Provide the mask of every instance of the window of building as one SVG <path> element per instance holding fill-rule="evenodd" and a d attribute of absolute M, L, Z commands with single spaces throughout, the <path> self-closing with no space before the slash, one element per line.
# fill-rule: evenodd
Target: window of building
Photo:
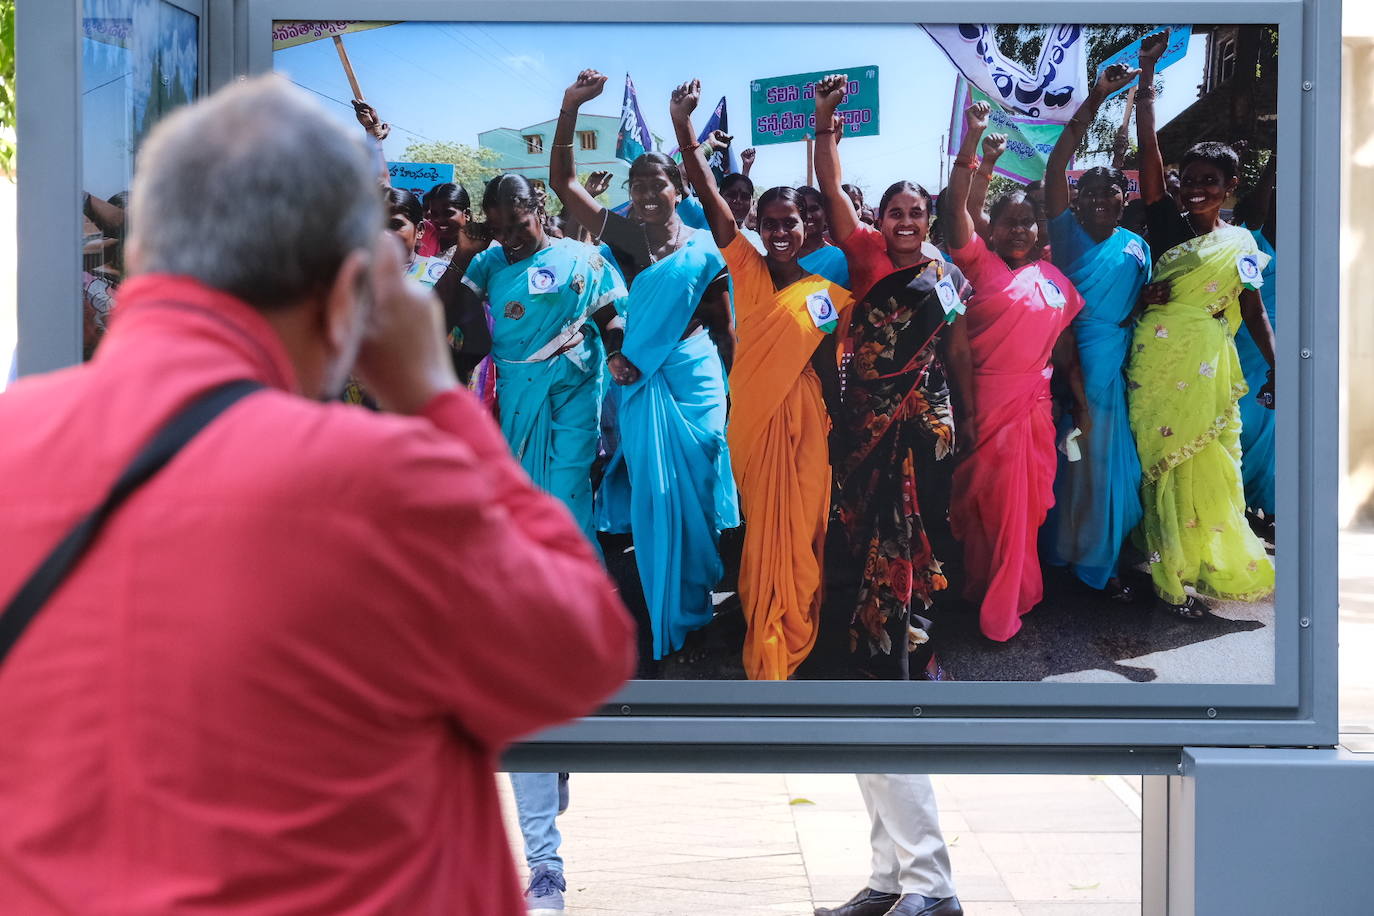
<path fill-rule="evenodd" d="M 1217 83 L 1222 83 L 1230 79 L 1234 74 L 1236 66 L 1236 37 L 1228 37 L 1221 43 L 1218 54 Z"/>
<path fill-rule="evenodd" d="M 523 139 L 526 145 L 527 153 L 534 154 L 542 153 L 544 150 L 543 136 L 537 135 L 523 135 Z"/>
<path fill-rule="evenodd" d="M 590 130 L 579 131 L 580 149 L 586 151 L 597 149 L 597 135 L 596 131 Z"/>

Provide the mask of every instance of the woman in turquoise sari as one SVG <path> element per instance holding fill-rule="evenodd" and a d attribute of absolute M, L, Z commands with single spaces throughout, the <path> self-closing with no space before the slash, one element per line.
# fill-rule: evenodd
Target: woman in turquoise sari
<path fill-rule="evenodd" d="M 1166 32 L 1146 39 L 1142 47 L 1140 86 L 1136 94 L 1142 189 L 1154 262 L 1154 286 L 1164 291 L 1146 309 L 1136 327 L 1128 366 L 1129 412 L 1142 466 L 1143 539 L 1156 592 L 1180 618 L 1195 619 L 1205 616 L 1206 606 L 1186 589 L 1222 599 L 1256 600 L 1273 592 L 1274 566 L 1246 521 L 1240 470 L 1240 400 L 1249 390 L 1236 353 L 1234 335 L 1243 320 L 1267 364 L 1274 365 L 1274 338 L 1258 292 L 1268 258 L 1258 250 L 1251 232 L 1221 221 L 1221 207 L 1238 183 L 1239 156 L 1221 143 L 1199 143 L 1182 156 L 1180 172 L 1182 213 L 1167 192 L 1160 149 L 1154 129 L 1153 84 L 1155 64 L 1167 43 Z M 1272 394 L 1272 382 L 1260 390 Z"/>
<path fill-rule="evenodd" d="M 1140 464 L 1129 420 L 1123 370 L 1132 338 L 1131 318 L 1142 289 L 1151 277 L 1151 263 L 1144 238 L 1119 226 L 1128 186 L 1122 171 L 1099 167 L 1088 170 L 1080 179 L 1076 211 L 1070 209 L 1070 191 L 1066 168 L 1102 102 L 1139 73 L 1117 65 L 1104 72 L 1061 134 L 1046 165 L 1045 190 L 1052 259 L 1086 300 L 1073 325 L 1092 425 L 1075 436 L 1073 418 L 1066 414 L 1059 423 L 1059 440 L 1070 444 L 1061 449 L 1055 481 L 1055 503 L 1040 534 L 1046 561 L 1056 566 L 1069 566 L 1081 581 L 1123 603 L 1133 599 L 1132 591 L 1117 577 L 1120 549 L 1141 519 Z"/>
<path fill-rule="evenodd" d="M 734 345 L 726 264 L 710 233 L 687 227 L 676 210 L 687 194 L 677 164 L 660 153 L 645 153 L 628 170 L 631 207 L 627 219 L 602 207 L 576 180 L 572 149 L 578 107 L 601 93 L 607 77 L 588 69 L 566 90 L 551 156 L 550 182 L 569 213 L 609 247 L 631 290 L 624 307 L 623 342 L 608 357 L 611 378 L 619 387 L 619 447 L 610 460 L 596 498 L 596 523 L 602 531 L 633 534 L 636 561 L 653 631 L 653 656 L 656 660 L 681 649 L 688 634 L 713 619 L 711 591 L 725 573 L 718 548 L 720 531 L 740 524 L 737 492 L 726 439 L 726 374 L 733 360 Z"/>
<path fill-rule="evenodd" d="M 627 294 L 596 248 L 571 240 L 545 236 L 543 197 L 524 177 L 506 173 L 488 184 L 482 205 L 496 224 L 492 228 L 499 244 L 475 256 L 461 279 L 471 296 L 488 298 L 492 306 L 492 354 L 498 374 L 496 389 L 500 426 L 513 452 L 535 484 L 563 501 L 595 545 L 590 471 L 596 457 L 601 399 L 604 391 L 603 346 L 592 322 L 607 330 L 615 316 L 615 304 Z"/>
<path fill-rule="evenodd" d="M 1260 398 L 1251 395 L 1240 399 L 1242 466 L 1243 484 L 1248 510 L 1263 514 L 1263 530 L 1272 537 L 1275 508 L 1275 434 L 1274 413 Z M 1258 184 L 1236 207 L 1234 217 L 1238 223 L 1250 229 L 1260 251 L 1271 259 L 1262 274 L 1261 299 L 1271 326 L 1276 323 L 1276 302 L 1274 230 L 1276 222 L 1273 196 L 1277 156 L 1271 155 Z M 1258 392 L 1268 381 L 1269 365 L 1246 326 L 1237 331 L 1235 342 L 1242 371 L 1252 392 Z"/>

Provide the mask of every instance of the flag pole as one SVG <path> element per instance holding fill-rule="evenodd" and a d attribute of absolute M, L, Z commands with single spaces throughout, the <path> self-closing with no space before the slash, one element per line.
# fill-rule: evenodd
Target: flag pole
<path fill-rule="evenodd" d="M 1113 147 L 1113 154 L 1112 167 L 1121 170 L 1125 161 L 1125 155 L 1129 146 L 1129 127 L 1132 116 L 1136 92 L 1136 87 L 1131 87 L 1128 92 L 1122 123 L 1117 133 Z"/>
<path fill-rule="evenodd" d="M 806 162 L 807 186 L 814 187 L 815 183 L 814 178 L 814 141 L 812 137 L 808 135 L 805 139 L 806 149 Z"/>
<path fill-rule="evenodd" d="M 334 35 L 333 40 L 344 70 L 350 84 L 353 93 L 353 97 L 359 100 L 365 100 L 340 35 Z"/>

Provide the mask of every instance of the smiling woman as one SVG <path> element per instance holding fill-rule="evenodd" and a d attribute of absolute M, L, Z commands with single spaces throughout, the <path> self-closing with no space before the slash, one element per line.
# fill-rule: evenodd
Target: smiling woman
<path fill-rule="evenodd" d="M 750 679 L 785 680 L 810 653 L 817 638 L 822 591 L 821 558 L 829 512 L 831 483 L 827 437 L 830 421 L 824 389 L 838 395 L 833 330 L 853 301 L 849 293 L 824 278 L 806 273 L 796 260 L 804 242 L 802 199 L 792 188 L 772 188 L 759 198 L 757 213 L 766 254 L 760 255 L 738 230 L 730 204 L 723 198 L 695 140 L 690 118 L 700 99 L 701 83 L 694 80 L 674 90 L 670 111 L 688 176 L 701 198 L 715 241 L 720 245 L 733 278 L 739 347 L 730 380 L 736 400 L 728 438 L 746 526 L 740 564 L 739 591 L 747 628 L 744 645 L 744 668 Z"/>

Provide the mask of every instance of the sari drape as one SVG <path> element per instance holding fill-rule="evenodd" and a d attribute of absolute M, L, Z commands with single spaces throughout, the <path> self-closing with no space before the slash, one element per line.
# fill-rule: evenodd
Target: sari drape
<path fill-rule="evenodd" d="M 1247 327 L 1242 324 L 1236 334 L 1235 343 L 1241 368 L 1250 391 L 1238 401 L 1241 419 L 1242 476 L 1247 507 L 1262 510 L 1270 517 L 1275 513 L 1275 438 L 1275 411 L 1259 403 L 1254 397 L 1266 382 L 1269 366 L 1253 340 Z M 1271 324 L 1276 326 L 1275 250 L 1259 230 L 1252 230 L 1257 246 L 1270 260 L 1262 274 L 1263 283 L 1260 294 Z"/>
<path fill-rule="evenodd" d="M 1140 489 L 1141 468 L 1127 410 L 1124 368 L 1133 333 L 1131 326 L 1120 326 L 1130 316 L 1143 285 L 1149 281 L 1151 270 L 1147 244 L 1141 236 L 1119 227 L 1102 243 L 1095 243 L 1069 210 L 1051 226 L 1055 261 L 1086 301 L 1073 324 L 1091 417 L 1091 430 L 1077 440 L 1082 455 L 1077 462 L 1060 453 L 1054 487 L 1055 501 L 1040 538 L 1050 564 L 1070 567 L 1081 581 L 1093 588 L 1103 589 L 1117 573 L 1121 547 L 1141 520 Z M 1067 435 L 1073 427 L 1073 417 L 1066 415 L 1061 420 L 1059 436 Z"/>
<path fill-rule="evenodd" d="M 594 311 L 625 296 L 625 290 L 599 253 L 588 245 L 566 239 L 550 239 L 550 245 L 512 265 L 501 248 L 491 248 L 475 256 L 462 282 L 491 301 L 492 358 L 497 370 L 496 393 L 501 428 L 514 454 L 535 484 L 564 502 L 595 545 L 590 471 L 596 455 L 600 406 L 605 383 L 604 354 L 599 335 L 583 331 Z M 552 284 L 548 291 L 533 293 L 529 290 L 542 283 Z"/>
<path fill-rule="evenodd" d="M 949 505 L 948 477 L 935 462 L 952 463 L 955 427 L 946 376 L 935 345 L 947 318 L 935 286 L 947 277 L 956 293 L 965 294 L 968 285 L 959 269 L 938 260 L 894 272 L 876 283 L 852 315 L 850 330 L 854 356 L 845 365 L 840 440 L 844 451 L 834 456 L 838 513 L 853 560 L 864 571 L 849 624 L 850 646 L 860 668 L 878 677 L 908 679 L 907 638 L 913 610 L 931 608 L 934 593 L 948 586 L 926 529 L 926 517 L 941 526 Z"/>
<path fill-rule="evenodd" d="M 1037 534 L 1053 501 L 1056 449 L 1050 398 L 1051 357 L 1056 341 L 1081 308 L 1083 299 L 1057 268 L 1036 260 L 1013 271 L 977 237 L 969 246 L 950 252 L 975 288 L 966 315 L 974 371 L 973 384 L 979 440 L 955 470 L 950 527 L 965 549 L 965 598 L 980 605 L 980 629 L 990 640 L 1007 641 L 1020 630 L 1021 618 L 1042 598 L 1043 586 L 1037 548 Z"/>
<path fill-rule="evenodd" d="M 1233 340 L 1240 322 L 1241 260 L 1248 257 L 1256 284 L 1267 259 L 1246 229 L 1224 225 L 1166 251 L 1156 262 L 1155 280 L 1172 284 L 1169 302 L 1147 308 L 1135 330 L 1128 371 L 1129 413 L 1143 471 L 1141 531 L 1156 592 L 1168 603 L 1183 604 L 1188 585 L 1199 593 L 1224 599 L 1255 600 L 1273 591 L 1273 565 L 1244 518 L 1245 502 L 1240 473 L 1240 413 L 1237 400 L 1248 392 Z"/>
<path fill-rule="evenodd" d="M 653 630 L 653 652 L 656 659 L 680 649 L 686 634 L 710 622 L 714 610 L 710 593 L 725 571 L 719 552 L 719 531 L 739 525 L 738 497 L 726 439 L 726 385 L 723 365 L 713 340 L 703 329 L 681 339 L 710 284 L 726 266 L 708 232 L 698 231 L 678 251 L 640 271 L 631 281 L 622 354 L 642 372 L 639 380 L 618 389 L 619 447 L 610 459 L 595 502 L 599 530 L 634 533 L 635 557 Z"/>
<path fill-rule="evenodd" d="M 733 409 L 728 438 L 746 528 L 739 577 L 739 592 L 748 628 L 744 646 L 744 666 L 750 679 L 786 680 L 811 651 L 817 635 L 821 589 L 821 561 L 830 501 L 831 476 L 827 440 L 830 422 L 819 379 L 809 361 L 826 335 L 813 321 L 806 305 L 808 295 L 827 293 L 835 310 L 844 316 L 853 301 L 847 291 L 811 274 L 779 291 L 775 289 L 765 261 L 741 235 L 723 251 L 734 282 L 738 345 L 730 379 Z"/>

